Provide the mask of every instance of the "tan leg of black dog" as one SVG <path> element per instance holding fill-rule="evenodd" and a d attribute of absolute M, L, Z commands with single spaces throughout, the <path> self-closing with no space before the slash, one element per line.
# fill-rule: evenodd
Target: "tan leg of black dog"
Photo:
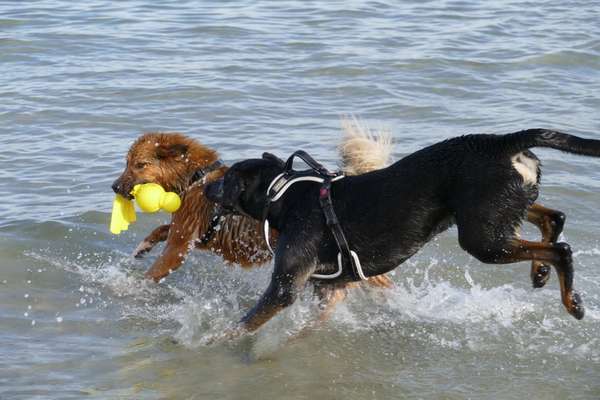
<path fill-rule="evenodd" d="M 566 243 L 550 243 L 526 241 L 515 238 L 487 237 L 481 233 L 481 228 L 486 225 L 460 224 L 466 219 L 477 218 L 477 212 L 470 210 L 457 216 L 457 223 L 459 235 L 459 242 L 462 248 L 481 261 L 490 264 L 504 264 L 525 261 L 535 261 L 545 264 L 551 264 L 556 270 L 560 284 L 562 302 L 569 313 L 577 319 L 582 319 L 584 315 L 584 308 L 579 294 L 573 291 L 573 273 L 572 252 L 570 246 Z"/>
<path fill-rule="evenodd" d="M 540 230 L 542 234 L 542 243 L 556 243 L 563 229 L 566 218 L 565 214 L 559 211 L 547 208 L 535 202 L 528 210 L 527 217 L 528 221 L 537 226 Z M 540 261 L 532 261 L 531 276 L 532 283 L 534 288 L 540 288 L 544 286 L 550 277 L 550 266 Z"/>

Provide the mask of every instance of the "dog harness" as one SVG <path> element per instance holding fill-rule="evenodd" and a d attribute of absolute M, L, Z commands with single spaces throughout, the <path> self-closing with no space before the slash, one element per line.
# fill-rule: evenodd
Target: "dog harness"
<path fill-rule="evenodd" d="M 200 238 L 196 239 L 195 243 L 198 243 L 202 245 L 206 245 L 213 237 L 217 230 L 220 221 L 222 216 L 221 207 L 217 205 L 215 205 L 212 218 L 207 229 Z M 224 166 L 222 159 L 218 159 L 206 167 L 196 170 L 190 179 L 190 186 L 197 182 L 204 184 L 205 182 L 206 175 Z"/>
<path fill-rule="evenodd" d="M 331 274 L 312 274 L 311 278 L 327 280 L 337 278 L 343 273 L 344 268 L 348 269 L 354 281 L 367 279 L 363 272 L 359 258 L 356 252 L 351 250 L 339 221 L 335 213 L 331 196 L 331 183 L 346 177 L 340 172 L 330 172 L 324 166 L 317 162 L 302 149 L 293 153 L 286 162 L 283 172 L 274 178 L 267 189 L 267 202 L 263 211 L 263 224 L 265 240 L 270 251 L 274 255 L 269 238 L 269 227 L 268 214 L 271 203 L 278 201 L 294 183 L 306 181 L 320 183 L 319 196 L 319 201 L 325 217 L 326 224 L 331 231 L 339 250 L 337 258 L 338 270 Z M 293 169 L 293 163 L 296 156 L 305 162 L 311 169 L 303 171 L 297 171 Z"/>

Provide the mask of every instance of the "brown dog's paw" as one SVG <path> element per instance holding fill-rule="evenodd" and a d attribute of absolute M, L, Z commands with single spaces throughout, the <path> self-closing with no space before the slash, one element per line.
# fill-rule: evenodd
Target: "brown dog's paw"
<path fill-rule="evenodd" d="M 141 242 L 140 243 L 132 253 L 132 257 L 139 259 L 143 258 L 143 256 L 147 253 L 151 251 L 154 246 L 151 242 L 145 240 Z"/>

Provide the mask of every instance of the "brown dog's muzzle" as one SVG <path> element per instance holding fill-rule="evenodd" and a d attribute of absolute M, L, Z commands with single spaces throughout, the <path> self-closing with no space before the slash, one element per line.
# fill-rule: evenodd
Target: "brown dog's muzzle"
<path fill-rule="evenodd" d="M 122 175 L 114 181 L 112 185 L 112 189 L 115 193 L 120 195 L 131 200 L 133 197 L 130 192 L 133 190 L 133 186 L 134 186 L 133 182 L 125 182 Z"/>

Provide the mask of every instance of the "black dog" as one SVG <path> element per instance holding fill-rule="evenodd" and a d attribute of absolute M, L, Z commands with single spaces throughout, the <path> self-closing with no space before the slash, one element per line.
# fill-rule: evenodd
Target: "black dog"
<path fill-rule="evenodd" d="M 560 283 L 562 301 L 568 312 L 578 319 L 584 318 L 584 310 L 580 296 L 573 289 L 573 270 L 571 250 L 567 243 L 556 243 L 565 222 L 565 214 L 536 204 L 540 174 L 540 161 L 528 148 L 547 147 L 576 154 L 600 157 L 600 140 L 585 139 L 551 130 L 531 129 L 505 135 L 469 135 L 446 140 L 418 151 L 384 169 L 336 180 L 331 185 L 331 195 L 336 213 L 351 249 L 358 254 L 365 277 L 382 274 L 395 268 L 414 254 L 435 235 L 457 224 L 460 247 L 484 263 L 500 264 L 531 260 L 533 287 L 542 287 L 548 279 L 551 265 L 556 269 Z M 234 164 L 221 180 L 206 187 L 206 196 L 228 210 L 245 214 L 257 219 L 266 218 L 280 233 L 275 252 L 275 265 L 270 285 L 257 304 L 242 320 L 244 329 L 255 330 L 283 308 L 293 303 L 297 293 L 314 274 L 332 273 L 338 269 L 338 247 L 332 231 L 328 228 L 320 202 L 319 186 L 312 182 L 301 181 L 290 187 L 281 198 L 266 207 L 270 185 L 284 169 L 284 161 L 266 152 L 261 159 L 251 159 Z M 542 239 L 539 243 L 519 239 L 518 229 L 525 218 L 541 230 Z M 336 283 L 357 279 L 350 268 L 345 268 L 337 278 L 319 282 L 325 287 L 334 287 Z"/>

